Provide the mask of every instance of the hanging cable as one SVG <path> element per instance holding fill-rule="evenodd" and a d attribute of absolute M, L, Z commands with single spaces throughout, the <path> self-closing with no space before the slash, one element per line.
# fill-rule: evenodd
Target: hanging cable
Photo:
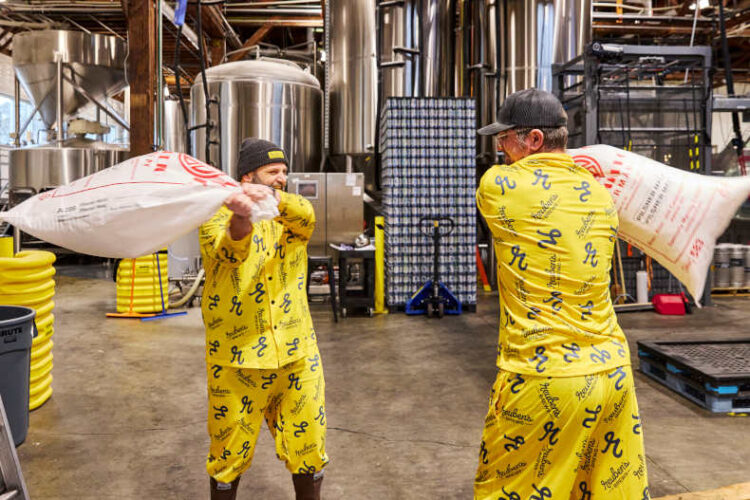
<path fill-rule="evenodd" d="M 202 6 L 203 2 L 200 0 L 197 3 L 197 24 L 200 66 L 201 74 L 201 81 L 204 94 L 205 111 L 206 115 L 205 132 L 205 161 L 210 164 L 210 132 L 212 127 L 210 117 L 210 103 L 208 91 L 208 85 L 206 77 L 204 43 L 202 25 Z"/>

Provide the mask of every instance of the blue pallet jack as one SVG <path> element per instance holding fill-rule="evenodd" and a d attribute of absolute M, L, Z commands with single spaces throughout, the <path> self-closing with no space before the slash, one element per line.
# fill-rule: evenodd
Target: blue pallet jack
<path fill-rule="evenodd" d="M 405 311 L 407 315 L 418 315 L 425 314 L 429 317 L 443 318 L 444 314 L 457 315 L 462 313 L 462 304 L 444 283 L 440 282 L 439 271 L 440 239 L 451 234 L 456 227 L 453 219 L 446 217 L 422 217 L 419 226 L 420 231 L 427 236 L 432 236 L 434 246 L 433 259 L 433 274 L 432 279 L 427 281 L 406 303 Z M 431 222 L 431 231 L 425 222 Z"/>

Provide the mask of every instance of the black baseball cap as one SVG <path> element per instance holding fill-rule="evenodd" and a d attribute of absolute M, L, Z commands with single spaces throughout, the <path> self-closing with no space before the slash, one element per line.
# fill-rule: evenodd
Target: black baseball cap
<path fill-rule="evenodd" d="M 539 89 L 532 88 L 516 92 L 507 97 L 497 112 L 497 121 L 481 128 L 476 132 L 480 135 L 494 135 L 504 131 L 519 127 L 524 128 L 537 128 L 542 127 L 553 128 L 567 125 L 567 115 L 560 101 L 553 94 Z"/>
<path fill-rule="evenodd" d="M 241 144 L 237 166 L 237 181 L 241 180 L 245 175 L 265 165 L 277 163 L 283 163 L 289 166 L 284 150 L 272 142 L 257 138 L 245 138 Z"/>

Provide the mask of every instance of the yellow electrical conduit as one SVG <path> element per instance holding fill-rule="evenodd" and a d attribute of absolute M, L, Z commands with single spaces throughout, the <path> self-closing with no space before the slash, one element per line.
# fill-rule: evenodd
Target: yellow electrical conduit
<path fill-rule="evenodd" d="M 53 342 L 50 337 L 45 341 L 40 343 L 37 348 L 33 349 L 31 356 L 31 360 L 32 364 L 40 359 L 45 358 L 47 354 L 51 354 L 51 351 L 53 346 Z"/>
<path fill-rule="evenodd" d="M 30 297 L 34 297 L 41 296 L 52 290 L 54 291 L 55 283 L 54 279 L 50 278 L 40 282 L 27 282 L 7 284 L 3 284 L 0 290 L 0 299 L 1 301 L 3 296 L 15 296 L 24 295 Z"/>
<path fill-rule="evenodd" d="M 116 301 L 117 314 L 135 313 L 137 315 L 160 312 L 162 308 L 161 296 L 164 295 L 165 306 L 169 307 L 168 302 L 168 257 L 164 252 L 140 257 L 136 259 L 123 259 L 120 263 L 117 270 Z M 157 257 L 159 263 L 157 267 Z"/>
<path fill-rule="evenodd" d="M 54 364 L 50 361 L 44 365 L 39 367 L 35 373 L 31 377 L 31 383 L 36 385 L 46 377 L 50 375 L 53 365 Z"/>
<path fill-rule="evenodd" d="M 17 253 L 14 257 L 0 258 L 0 304 L 32 307 L 36 311 L 35 322 L 38 334 L 32 341 L 30 371 L 30 392 L 29 409 L 36 409 L 49 399 L 52 393 L 53 343 L 51 337 L 54 331 L 54 315 L 52 314 L 55 304 L 52 299 L 55 293 L 54 268 L 55 255 L 50 252 L 40 251 L 26 251 Z"/>
<path fill-rule="evenodd" d="M 32 269 L 37 269 L 52 265 L 55 260 L 55 256 L 53 253 L 44 251 L 35 251 L 22 251 L 17 253 L 13 258 L 3 259 L 0 263 L 0 273 L 4 272 L 7 270 Z"/>
<path fill-rule="evenodd" d="M 48 267 L 50 268 L 34 271 L 30 271 L 27 269 L 0 269 L 0 285 L 24 282 L 32 282 L 41 281 L 53 277 L 56 273 L 55 267 Z"/>

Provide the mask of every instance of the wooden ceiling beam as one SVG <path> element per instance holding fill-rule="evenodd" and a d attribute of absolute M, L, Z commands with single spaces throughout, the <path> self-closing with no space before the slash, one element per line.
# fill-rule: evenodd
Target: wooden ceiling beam
<path fill-rule="evenodd" d="M 142 155 L 153 151 L 154 141 L 154 112 L 156 85 L 156 63 L 155 0 L 126 0 L 122 3 L 127 7 L 128 37 L 129 43 L 128 74 L 138 76 L 130 80 L 130 121 L 131 125 L 130 134 L 130 151 L 133 156 Z"/>
<path fill-rule="evenodd" d="M 231 24 L 238 26 L 262 26 L 268 23 L 280 27 L 307 27 L 318 28 L 323 27 L 323 20 L 322 16 L 280 16 L 275 19 L 269 19 L 261 17 L 233 17 L 228 19 Z"/>
<path fill-rule="evenodd" d="M 265 37 L 274 26 L 270 21 L 257 29 L 243 44 L 242 49 L 247 49 L 256 45 L 265 38 Z M 241 50 L 233 54 L 229 58 L 230 62 L 241 60 L 246 54 L 247 50 Z"/>
<path fill-rule="evenodd" d="M 224 38 L 226 35 L 225 28 L 223 22 L 223 16 L 216 5 L 201 6 L 202 18 L 202 27 L 205 34 L 212 38 Z M 197 4 L 188 3 L 188 7 L 187 12 L 193 19 L 197 19 Z"/>

